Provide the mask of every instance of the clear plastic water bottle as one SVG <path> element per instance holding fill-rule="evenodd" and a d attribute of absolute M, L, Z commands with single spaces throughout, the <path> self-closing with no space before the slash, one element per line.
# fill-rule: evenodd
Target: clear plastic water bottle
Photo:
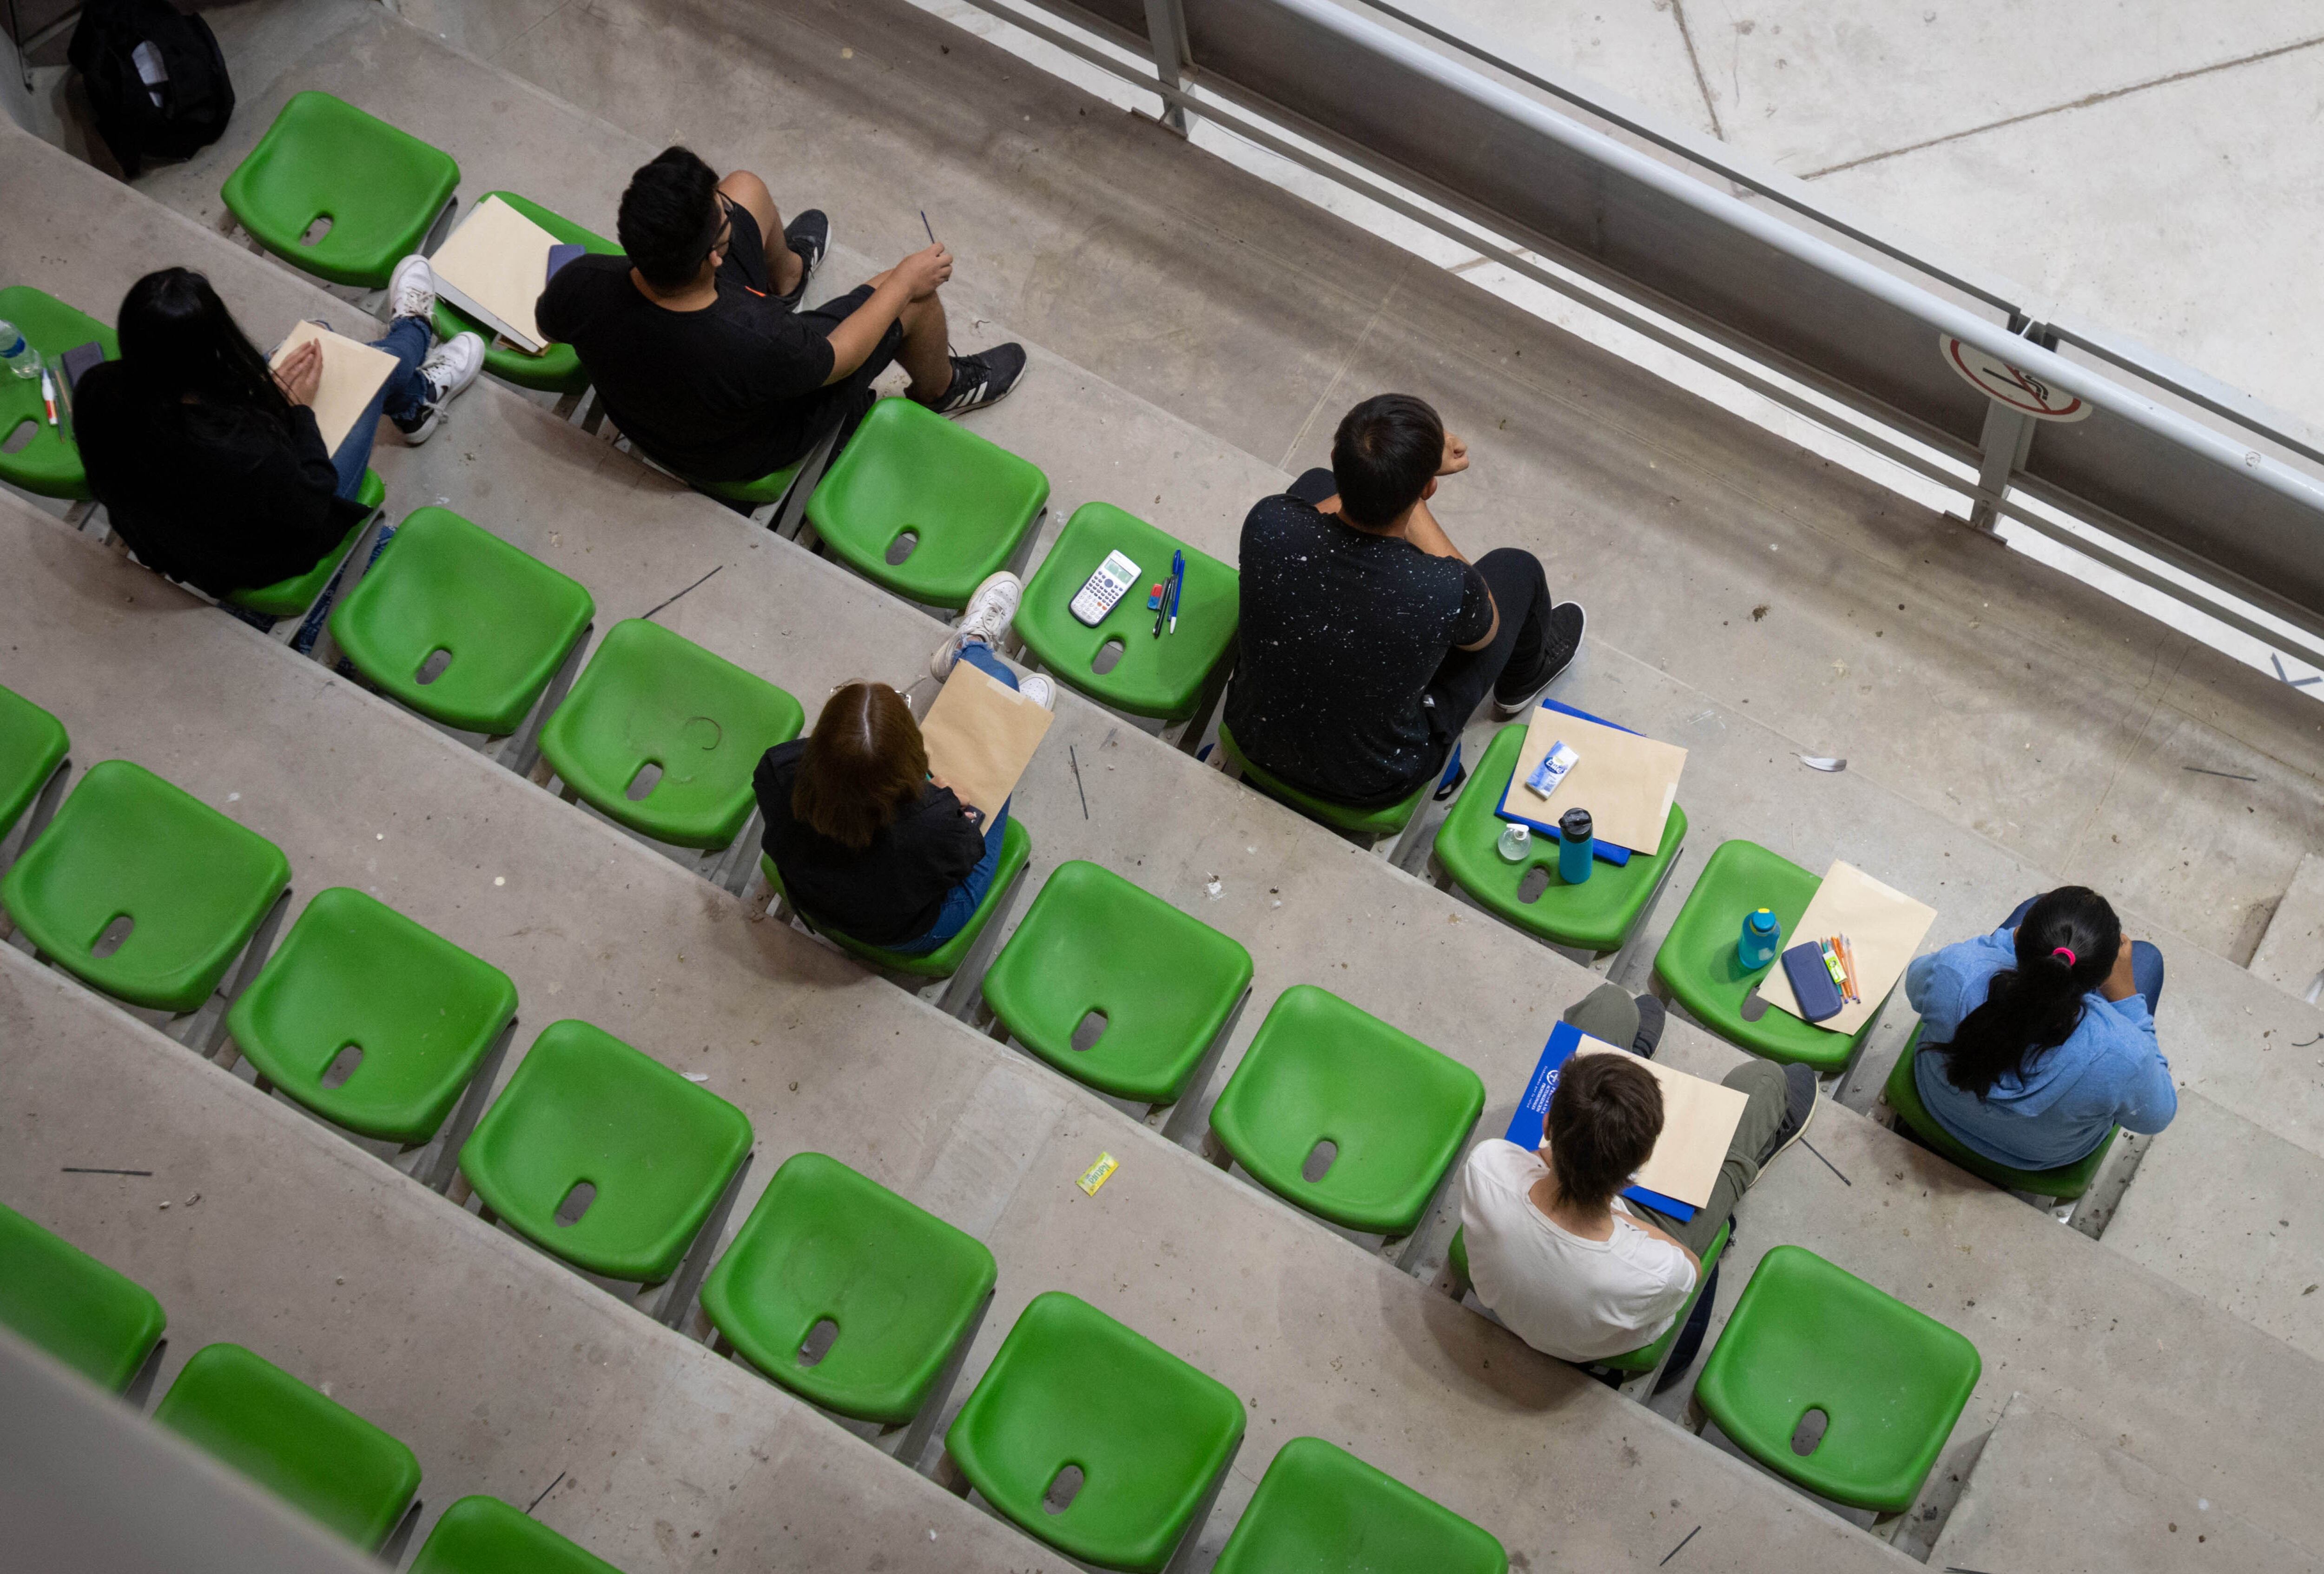
<path fill-rule="evenodd" d="M 0 359 L 15 376 L 22 379 L 37 379 L 44 364 L 38 350 L 31 345 L 15 326 L 5 320 L 0 320 Z"/>
<path fill-rule="evenodd" d="M 1781 931 L 1779 922 L 1770 909 L 1761 907 L 1748 915 L 1744 920 L 1738 947 L 1738 962 L 1745 971 L 1755 971 L 1771 964 L 1780 951 Z"/>

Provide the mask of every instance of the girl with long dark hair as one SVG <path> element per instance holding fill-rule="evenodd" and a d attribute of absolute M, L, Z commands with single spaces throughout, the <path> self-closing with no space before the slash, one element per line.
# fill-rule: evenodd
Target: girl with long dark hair
<path fill-rule="evenodd" d="M 998 868 L 1009 809 L 1005 803 L 987 824 L 930 770 L 922 734 L 903 696 L 887 684 L 854 681 L 834 688 L 808 736 L 768 750 L 755 771 L 753 789 L 766 824 L 762 842 L 793 905 L 816 922 L 864 943 L 911 954 L 930 953 L 964 930 L 981 905 Z M 1021 583 L 1006 572 L 989 576 L 929 663 L 940 680 L 963 660 L 1049 709 L 1055 689 L 1040 674 L 1019 677 L 994 653 L 1020 601 Z"/>
<path fill-rule="evenodd" d="M 220 597 L 306 573 L 364 516 L 355 501 L 383 412 L 396 422 L 407 443 L 423 442 L 435 429 L 444 405 L 475 379 L 484 349 L 477 335 L 463 334 L 431 350 L 435 284 L 426 259 L 415 255 L 400 263 L 390 282 L 393 321 L 376 346 L 397 358 L 398 368 L 335 453 L 326 450 L 310 406 L 322 378 L 320 351 L 308 345 L 272 371 L 202 274 L 179 267 L 147 274 L 130 288 L 117 317 L 121 359 L 90 369 L 75 391 L 75 433 L 94 494 L 106 505 L 110 523 L 147 566 Z"/>
<path fill-rule="evenodd" d="M 2061 1167 L 2089 1155 L 2116 1124 L 2132 1132 L 2159 1133 L 2177 1112 L 2175 1092 L 2153 1020 L 2164 976 L 2161 953 L 2147 943 L 2126 941 L 2110 904 L 2087 887 L 2063 887 L 2027 901 L 1996 932 L 1915 959 L 1906 972 L 1906 997 L 1923 1017 L 1923 1038 L 1914 1074 L 1923 1101 L 1945 1129 L 1969 1149 L 1999 1164 L 2031 1171 Z"/>

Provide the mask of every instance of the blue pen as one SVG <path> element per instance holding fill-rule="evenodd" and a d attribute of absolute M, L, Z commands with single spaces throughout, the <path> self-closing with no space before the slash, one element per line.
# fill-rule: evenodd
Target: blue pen
<path fill-rule="evenodd" d="M 1175 635 L 1179 602 L 1183 587 L 1185 564 L 1182 551 L 1174 550 L 1171 584 L 1169 588 L 1169 630 Z"/>

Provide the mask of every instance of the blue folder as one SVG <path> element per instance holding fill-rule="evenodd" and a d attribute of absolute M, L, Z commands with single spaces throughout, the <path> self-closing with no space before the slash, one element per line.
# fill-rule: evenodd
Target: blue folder
<path fill-rule="evenodd" d="M 1561 1021 L 1555 1025 L 1504 1137 L 1507 1141 L 1530 1151 L 1537 1151 L 1541 1146 L 1546 1111 L 1555 1091 L 1562 1066 L 1582 1044 L 1586 1036 L 1572 1025 Z M 1623 1189 L 1622 1196 L 1681 1222 L 1690 1221 L 1699 1210 L 1665 1195 L 1635 1184 Z"/>
<path fill-rule="evenodd" d="M 1504 784 L 1500 802 L 1495 812 L 1499 818 L 1527 824 L 1536 833 L 1554 840 L 1560 835 L 1554 821 L 1544 822 L 1509 809 L 1509 796 L 1517 785 L 1513 773 L 1511 781 Z M 1544 708 L 1637 735 L 1637 732 L 1545 697 L 1541 704 Z M 1630 850 L 1600 840 L 1594 842 L 1593 850 L 1596 858 L 1618 867 L 1626 865 L 1632 854 Z"/>

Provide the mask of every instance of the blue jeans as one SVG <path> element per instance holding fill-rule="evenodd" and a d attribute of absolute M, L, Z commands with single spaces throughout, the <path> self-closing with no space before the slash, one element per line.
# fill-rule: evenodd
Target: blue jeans
<path fill-rule="evenodd" d="M 418 423 L 430 399 L 430 388 L 417 370 L 431 346 L 432 334 L 429 322 L 418 318 L 398 318 L 391 323 L 384 336 L 373 346 L 392 354 L 400 364 L 340 444 L 332 459 L 338 475 L 337 497 L 353 501 L 357 494 L 374 447 L 378 419 L 383 413 L 407 428 Z"/>
<path fill-rule="evenodd" d="M 2158 948 L 2147 942 L 2133 941 L 2132 945 L 2132 966 L 2134 987 L 2148 1006 L 2151 1017 L 2156 1012 L 2164 979 L 2164 962 Z M 2023 901 L 2004 922 L 2002 927 L 2015 930 L 2022 922 L 2034 902 L 2039 899 L 2038 896 Z"/>
<path fill-rule="evenodd" d="M 984 831 L 985 852 L 965 878 L 946 892 L 937 920 L 925 934 L 887 948 L 900 954 L 921 955 L 934 951 L 960 934 L 972 920 L 988 893 L 998 869 L 1009 810 L 1005 803 Z M 959 658 L 1014 690 L 1019 686 L 1015 674 L 981 641 L 970 641 L 964 646 Z"/>

